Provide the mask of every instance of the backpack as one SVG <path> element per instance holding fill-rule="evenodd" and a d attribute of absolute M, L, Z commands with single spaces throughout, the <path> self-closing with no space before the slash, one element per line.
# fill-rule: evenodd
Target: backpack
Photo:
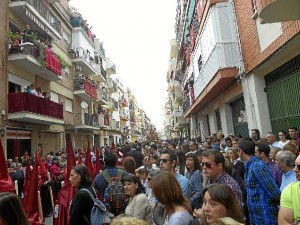
<path fill-rule="evenodd" d="M 107 210 L 105 206 L 96 196 L 96 199 L 88 189 L 80 189 L 88 193 L 92 199 L 94 203 L 93 207 L 91 211 L 90 218 L 90 224 L 93 225 L 100 225 L 109 224 L 113 215 Z"/>
<path fill-rule="evenodd" d="M 126 196 L 123 184 L 121 181 L 122 176 L 123 172 L 122 170 L 118 169 L 117 173 L 117 177 L 110 177 L 110 175 L 106 172 L 108 171 L 103 171 L 102 174 L 105 179 L 108 183 L 108 186 L 105 191 L 104 196 L 104 202 L 107 208 L 116 215 L 120 213 L 123 209 L 125 209 L 127 205 Z"/>

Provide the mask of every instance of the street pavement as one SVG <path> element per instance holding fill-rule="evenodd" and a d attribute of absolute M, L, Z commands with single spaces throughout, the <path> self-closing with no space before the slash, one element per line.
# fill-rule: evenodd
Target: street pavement
<path fill-rule="evenodd" d="M 53 216 L 49 217 L 46 217 L 45 220 L 45 225 L 53 225 Z"/>

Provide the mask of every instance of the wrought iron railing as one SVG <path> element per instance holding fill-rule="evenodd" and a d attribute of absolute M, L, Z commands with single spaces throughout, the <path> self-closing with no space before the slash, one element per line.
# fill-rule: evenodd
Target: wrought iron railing
<path fill-rule="evenodd" d="M 184 113 L 189 109 L 190 105 L 190 100 L 188 96 L 186 96 L 183 101 L 182 104 L 183 113 Z"/>
<path fill-rule="evenodd" d="M 61 34 L 61 23 L 56 17 L 48 8 L 43 1 L 39 0 L 26 0 L 29 4 L 33 6 L 42 17 L 47 20 L 54 29 L 60 34 Z"/>
<path fill-rule="evenodd" d="M 91 115 L 87 113 L 84 113 L 84 124 L 90 126 L 99 127 L 98 115 L 96 114 L 91 114 Z"/>

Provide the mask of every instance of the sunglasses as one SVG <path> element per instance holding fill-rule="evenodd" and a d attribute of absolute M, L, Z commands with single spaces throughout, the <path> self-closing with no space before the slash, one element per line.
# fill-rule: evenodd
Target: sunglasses
<path fill-rule="evenodd" d="M 203 162 L 200 164 L 203 168 L 204 166 L 209 169 L 210 169 L 212 164 L 214 163 L 209 163 L 207 162 L 203 163 Z"/>
<path fill-rule="evenodd" d="M 171 160 L 169 159 L 160 159 L 159 162 L 160 162 L 166 163 Z"/>
<path fill-rule="evenodd" d="M 296 168 L 297 166 L 297 168 L 300 172 L 300 163 L 299 165 L 295 165 Z"/>
<path fill-rule="evenodd" d="M 149 182 L 150 181 L 153 179 L 149 177 L 147 178 Z"/>

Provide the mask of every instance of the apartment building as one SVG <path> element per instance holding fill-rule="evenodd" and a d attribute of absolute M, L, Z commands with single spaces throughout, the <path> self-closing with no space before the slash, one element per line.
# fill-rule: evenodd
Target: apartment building
<path fill-rule="evenodd" d="M 211 134 L 221 130 L 226 134 L 232 133 L 236 135 L 249 136 L 249 129 L 256 128 L 261 130 L 263 135 L 270 131 L 276 132 L 280 129 L 286 129 L 290 126 L 299 126 L 299 107 L 295 106 L 295 99 L 300 96 L 297 87 L 299 80 L 299 19 L 293 9 L 297 7 L 298 2 L 275 1 L 249 0 L 244 1 L 224 0 L 213 1 L 209 0 L 178 0 L 177 12 L 175 25 L 177 54 L 176 61 L 176 69 L 171 69 L 168 76 L 170 94 L 165 113 L 173 112 L 173 119 L 179 121 L 178 125 L 172 123 L 167 133 L 173 130 L 180 136 L 199 137 L 203 139 Z M 291 9 L 291 16 L 285 11 L 278 10 L 278 5 L 274 8 L 274 4 L 280 4 Z M 184 120 L 180 121 L 181 114 L 179 113 L 174 114 L 175 110 L 183 110 Z"/>
<path fill-rule="evenodd" d="M 122 138 L 120 110 L 128 107 L 128 98 L 124 98 L 124 91 L 116 76 L 116 68 L 111 59 L 106 57 L 103 43 L 92 33 L 91 28 L 77 11 L 69 7 L 69 0 L 54 1 L 50 0 L 15 0 L 13 1 L 0 1 L 0 28 L 6 32 L 0 32 L 0 43 L 3 48 L 0 54 L 2 60 L 0 84 L 0 90 L 3 94 L 0 103 L 1 116 L 0 121 L 0 135 L 8 158 L 15 156 L 20 156 L 26 151 L 35 153 L 39 146 L 43 152 L 57 151 L 65 148 L 67 138 L 71 135 L 75 149 L 86 148 L 89 141 L 91 146 L 100 146 L 121 143 Z M 41 97 L 31 94 L 34 89 L 40 89 L 45 97 Z M 123 141 L 131 140 L 126 137 Z M 121 88 L 122 94 L 118 93 Z"/>

